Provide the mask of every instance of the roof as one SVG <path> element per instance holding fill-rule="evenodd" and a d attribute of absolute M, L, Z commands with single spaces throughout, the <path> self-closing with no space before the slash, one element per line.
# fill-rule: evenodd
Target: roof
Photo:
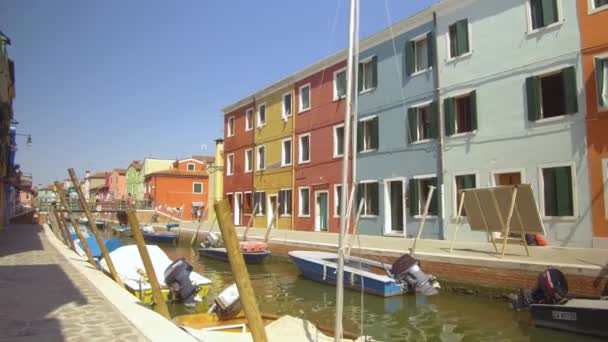
<path fill-rule="evenodd" d="M 126 169 L 116 168 L 112 170 L 114 171 L 121 175 L 125 175 L 127 171 Z"/>
<path fill-rule="evenodd" d="M 183 177 L 204 178 L 208 177 L 208 172 L 206 171 L 188 171 L 176 169 L 166 169 L 168 170 L 163 170 L 155 172 L 152 173 L 147 175 L 146 177 L 155 176 L 164 176 Z"/>
<path fill-rule="evenodd" d="M 201 161 L 209 164 L 214 162 L 215 161 L 215 157 L 213 156 L 207 156 L 197 155 L 193 155 L 192 158 L 193 159 Z"/>
<path fill-rule="evenodd" d="M 104 171 L 100 172 L 98 172 L 93 174 L 88 177 L 90 178 L 105 178 L 106 176 L 106 172 Z"/>

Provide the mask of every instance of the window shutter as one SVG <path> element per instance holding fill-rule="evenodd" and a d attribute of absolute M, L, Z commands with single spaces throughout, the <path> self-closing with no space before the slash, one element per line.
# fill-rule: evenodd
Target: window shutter
<path fill-rule="evenodd" d="M 474 91 L 470 93 L 469 102 L 470 100 L 470 108 L 471 122 L 472 130 L 476 130 L 478 128 L 477 117 L 477 104 L 476 91 Z"/>
<path fill-rule="evenodd" d="M 416 179 L 412 179 L 409 181 L 408 194 L 409 212 L 412 217 L 419 214 L 418 209 L 418 193 L 417 189 L 418 185 L 418 181 Z"/>
<path fill-rule="evenodd" d="M 534 76 L 526 78 L 526 84 L 528 117 L 529 121 L 538 121 L 541 117 L 540 88 L 540 82 L 539 77 Z"/>
<path fill-rule="evenodd" d="M 279 215 L 283 214 L 285 209 L 283 204 L 285 192 L 283 191 L 279 191 Z"/>
<path fill-rule="evenodd" d="M 370 121 L 371 148 L 372 149 L 378 149 L 379 147 L 379 119 L 380 118 L 376 117 Z"/>
<path fill-rule="evenodd" d="M 377 183 L 369 183 L 367 184 L 369 193 L 371 206 L 369 211 L 368 214 L 374 215 L 378 215 L 379 213 L 379 184 Z"/>
<path fill-rule="evenodd" d="M 431 105 L 430 129 L 430 138 L 435 139 L 439 138 L 438 137 L 438 116 L 439 114 L 438 109 L 438 105 L 437 101 L 434 101 Z"/>
<path fill-rule="evenodd" d="M 291 191 L 286 191 L 285 194 L 286 198 L 287 206 L 286 210 L 288 215 L 291 215 L 292 213 L 292 193 L 294 193 L 290 190 Z"/>
<path fill-rule="evenodd" d="M 603 98 L 604 90 L 604 84 L 606 80 L 604 78 L 604 64 L 608 64 L 608 60 L 595 59 L 595 63 L 596 85 L 596 91 L 598 99 L 598 104 L 602 107 L 606 105 L 606 104 Z"/>
<path fill-rule="evenodd" d="M 357 124 L 357 151 L 360 152 L 363 150 L 364 131 L 363 130 L 364 123 L 360 121 Z"/>
<path fill-rule="evenodd" d="M 359 184 L 358 183 L 357 188 L 356 199 L 357 197 L 356 205 L 356 209 L 358 212 L 362 197 L 363 199 L 364 184 Z"/>
<path fill-rule="evenodd" d="M 432 31 L 427 34 L 427 38 L 428 66 L 431 67 L 433 66 L 434 56 L 434 40 L 435 42 L 434 35 L 434 31 L 433 33 Z"/>
<path fill-rule="evenodd" d="M 465 19 L 456 23 L 457 27 L 457 46 L 458 54 L 456 55 L 461 55 L 468 52 L 469 51 L 468 30 L 468 21 Z"/>
<path fill-rule="evenodd" d="M 358 68 L 358 92 L 361 92 L 363 89 L 363 64 L 361 63 L 359 63 Z"/>
<path fill-rule="evenodd" d="M 464 179 L 464 188 L 467 189 L 475 188 L 476 187 L 475 180 L 475 175 L 467 175 Z"/>
<path fill-rule="evenodd" d="M 406 75 L 409 75 L 408 76 L 414 73 L 415 71 L 415 42 L 413 41 L 409 41 L 405 43 L 405 55 Z"/>
<path fill-rule="evenodd" d="M 432 182 L 432 184 L 435 188 L 431 201 L 428 214 L 431 215 L 437 215 L 438 213 L 438 193 L 439 189 L 437 186 L 437 178 L 433 178 L 435 179 Z M 426 189 L 427 193 L 430 189 Z"/>
<path fill-rule="evenodd" d="M 410 108 L 409 107 L 407 116 L 408 122 L 408 141 L 411 143 L 418 140 L 417 133 L 417 109 L 415 108 Z"/>
<path fill-rule="evenodd" d="M 555 179 L 555 186 L 557 206 L 557 216 L 573 216 L 572 192 L 571 171 L 570 167 L 560 167 L 554 169 Z"/>
<path fill-rule="evenodd" d="M 542 12 L 543 26 L 546 26 L 551 24 L 558 21 L 558 13 L 557 4 L 556 0 L 542 0 Z"/>
<path fill-rule="evenodd" d="M 571 66 L 562 70 L 563 79 L 564 95 L 566 114 L 573 114 L 578 112 L 577 92 L 576 73 L 575 67 Z"/>
<path fill-rule="evenodd" d="M 445 128 L 445 136 L 452 136 L 455 132 L 455 98 L 445 98 L 444 101 Z"/>
<path fill-rule="evenodd" d="M 378 83 L 378 71 L 377 60 L 378 60 L 377 56 L 374 56 L 371 61 L 370 67 L 372 68 L 372 86 L 373 88 L 377 87 Z"/>

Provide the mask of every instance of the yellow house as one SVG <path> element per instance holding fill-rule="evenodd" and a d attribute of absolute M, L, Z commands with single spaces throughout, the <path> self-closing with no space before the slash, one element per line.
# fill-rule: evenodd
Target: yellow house
<path fill-rule="evenodd" d="M 273 228 L 284 229 L 293 229 L 293 191 L 294 143 L 295 112 L 293 87 L 289 86 L 256 99 L 254 111 L 254 145 L 253 150 L 254 188 L 253 205 L 259 205 L 254 220 L 254 227 L 266 227 L 273 222 Z M 276 221 L 272 219 L 276 212 Z"/>

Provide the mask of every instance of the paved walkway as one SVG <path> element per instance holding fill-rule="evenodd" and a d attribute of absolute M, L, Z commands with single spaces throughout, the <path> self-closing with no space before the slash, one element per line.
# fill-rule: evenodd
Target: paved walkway
<path fill-rule="evenodd" d="M 0 341 L 148 341 L 88 280 L 65 259 L 49 242 L 41 226 L 35 225 L 12 225 L 0 231 Z"/>

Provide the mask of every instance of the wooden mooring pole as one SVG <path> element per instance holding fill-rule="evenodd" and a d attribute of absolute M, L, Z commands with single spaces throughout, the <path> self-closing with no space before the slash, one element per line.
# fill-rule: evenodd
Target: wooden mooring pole
<path fill-rule="evenodd" d="M 163 298 L 161 289 L 148 252 L 145 243 L 144 238 L 139 226 L 139 223 L 135 214 L 135 211 L 131 209 L 127 213 L 127 219 L 133 235 L 134 239 L 142 260 L 148 280 L 152 288 L 153 299 L 154 303 L 154 310 L 169 320 L 170 316 L 168 308 Z"/>
<path fill-rule="evenodd" d="M 267 341 L 264 325 L 254 294 L 247 268 L 240 250 L 238 239 L 234 226 L 231 219 L 231 212 L 229 202 L 222 200 L 214 205 L 215 210 L 219 225 L 227 252 L 230 265 L 240 295 L 241 301 L 254 342 L 263 342 Z"/>
<path fill-rule="evenodd" d="M 96 226 L 81 189 L 79 180 L 76 176 L 74 169 L 70 168 L 68 171 L 79 200 L 80 205 L 85 214 L 89 228 L 93 233 L 101 251 L 102 255 L 105 260 L 111 275 L 114 280 L 122 287 L 124 287 L 124 283 L 118 274 L 111 258 L 99 231 Z"/>
<path fill-rule="evenodd" d="M 60 215 L 55 209 L 56 208 L 50 208 L 50 209 L 54 216 L 60 233 L 64 244 L 74 251 L 75 251 L 75 248 L 72 240 L 72 243 L 70 243 L 71 238 L 70 236 L 68 227 L 64 227 Z"/>

